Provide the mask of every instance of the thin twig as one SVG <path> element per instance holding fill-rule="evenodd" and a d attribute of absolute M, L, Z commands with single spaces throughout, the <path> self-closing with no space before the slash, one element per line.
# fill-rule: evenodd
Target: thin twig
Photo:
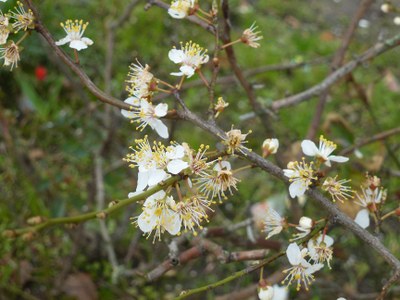
<path fill-rule="evenodd" d="M 360 4 L 352 19 L 352 20 L 345 34 L 341 44 L 334 57 L 331 64 L 331 73 L 336 69 L 342 65 L 345 58 L 345 55 L 353 38 L 355 32 L 361 19 L 372 4 L 375 0 L 363 0 Z M 307 134 L 307 139 L 314 139 L 317 133 L 325 106 L 330 93 L 330 88 L 325 89 L 320 96 L 314 115 Z"/>

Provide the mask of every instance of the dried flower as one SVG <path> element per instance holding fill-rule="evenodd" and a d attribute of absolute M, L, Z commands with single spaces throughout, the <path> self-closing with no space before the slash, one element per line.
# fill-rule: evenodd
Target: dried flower
<path fill-rule="evenodd" d="M 333 252 L 331 245 L 332 246 L 334 242 L 333 238 L 327 235 L 323 235 L 321 234 L 316 238 L 310 239 L 307 246 L 309 251 L 309 255 L 311 259 L 317 263 L 323 263 L 327 262 L 329 268 L 331 269 L 330 261 L 332 260 Z"/>
<path fill-rule="evenodd" d="M 226 138 L 224 138 L 223 145 L 224 143 L 227 147 L 227 153 L 233 155 L 234 153 L 239 151 L 243 154 L 245 154 L 246 153 L 242 150 L 246 150 L 250 151 L 249 149 L 243 146 L 243 145 L 247 143 L 246 139 L 247 135 L 251 133 L 251 131 L 250 131 L 246 134 L 242 134 L 241 130 L 237 129 L 233 129 L 233 126 L 230 131 L 226 132 Z"/>
<path fill-rule="evenodd" d="M 225 108 L 229 106 L 229 103 L 225 102 L 223 98 L 221 97 L 219 97 L 216 104 L 214 106 L 214 111 L 216 112 L 215 117 L 216 119 L 219 115 L 219 114 L 223 112 Z"/>
<path fill-rule="evenodd" d="M 15 20 L 15 21 L 12 26 L 16 32 L 22 30 L 26 31 L 28 29 L 32 29 L 36 28 L 34 23 L 35 19 L 32 11 L 29 8 L 26 12 L 23 4 L 19 1 L 18 0 L 17 5 L 15 8 L 15 12 L 12 11 L 10 17 Z"/>
<path fill-rule="evenodd" d="M 256 31 L 256 29 L 259 27 L 255 26 L 256 23 L 254 22 L 250 27 L 250 28 L 245 29 L 242 35 L 241 40 L 244 43 L 250 46 L 251 47 L 256 48 L 260 47 L 260 44 L 256 42 L 260 40 L 263 38 L 260 34 L 262 33 L 260 31 Z"/>
<path fill-rule="evenodd" d="M 279 213 L 269 206 L 267 208 L 266 216 L 264 224 L 265 225 L 264 230 L 267 234 L 266 240 L 267 239 L 268 239 L 274 235 L 278 234 L 282 231 L 284 226 L 286 222 L 285 219 L 280 216 Z"/>
<path fill-rule="evenodd" d="M 4 66 L 11 66 L 11 70 L 13 70 L 14 66 L 18 68 L 18 62 L 20 59 L 19 49 L 18 45 L 11 41 L 10 43 L 3 48 L 0 48 L 0 59 L 4 59 Z"/>
<path fill-rule="evenodd" d="M 0 45 L 4 44 L 6 43 L 10 32 L 9 27 L 9 19 L 7 15 L 3 15 L 3 14 L 0 9 Z"/>
<path fill-rule="evenodd" d="M 337 180 L 337 176 L 333 177 L 335 178 L 330 177 L 326 178 L 322 186 L 322 189 L 326 191 L 331 195 L 333 202 L 339 201 L 343 203 L 343 202 L 349 198 L 353 198 L 353 192 L 351 188 L 351 187 L 344 185 L 347 183 L 351 181 L 352 180 L 341 179 L 343 180 Z"/>
<path fill-rule="evenodd" d="M 138 61 L 137 64 L 131 64 L 130 68 L 130 72 L 128 74 L 128 79 L 125 81 L 128 83 L 127 90 L 131 96 L 134 96 L 138 98 L 143 98 L 150 99 L 153 93 L 157 86 L 157 83 L 154 76 L 150 71 L 150 67 L 147 64 L 143 67 Z"/>

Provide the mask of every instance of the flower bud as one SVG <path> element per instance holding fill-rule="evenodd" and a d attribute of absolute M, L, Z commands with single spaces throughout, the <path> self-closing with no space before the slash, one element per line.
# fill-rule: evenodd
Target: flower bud
<path fill-rule="evenodd" d="M 400 25 L 400 17 L 395 17 L 393 21 L 395 25 Z"/>
<path fill-rule="evenodd" d="M 98 219 L 105 219 L 106 217 L 106 213 L 102 211 L 102 212 L 97 213 L 96 216 Z"/>
<path fill-rule="evenodd" d="M 274 295 L 274 290 L 272 286 L 266 285 L 268 286 L 261 287 L 260 285 L 258 292 L 258 296 L 260 300 L 272 300 Z"/>
<path fill-rule="evenodd" d="M 279 143 L 278 139 L 273 138 L 271 139 L 266 139 L 263 143 L 262 147 L 263 153 L 263 157 L 266 157 L 271 154 L 275 154 L 277 151 L 279 147 Z"/>
<path fill-rule="evenodd" d="M 117 202 L 119 201 L 112 200 L 114 201 L 111 201 L 108 205 L 109 208 L 119 203 Z"/>
<path fill-rule="evenodd" d="M 309 229 L 313 227 L 313 220 L 310 218 L 304 216 L 300 218 L 299 222 L 299 226 L 305 229 Z"/>
<path fill-rule="evenodd" d="M 386 3 L 382 4 L 380 8 L 382 12 L 387 13 L 389 12 L 391 7 L 390 8 L 390 4 Z"/>
<path fill-rule="evenodd" d="M 41 216 L 35 216 L 33 217 L 32 217 L 28 219 L 27 220 L 27 224 L 31 225 L 35 225 L 43 223 L 45 220 L 45 218 Z"/>

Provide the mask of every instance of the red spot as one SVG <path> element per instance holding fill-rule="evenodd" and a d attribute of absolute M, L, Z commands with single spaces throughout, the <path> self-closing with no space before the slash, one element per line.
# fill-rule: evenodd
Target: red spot
<path fill-rule="evenodd" d="M 47 75 L 47 69 L 45 67 L 41 66 L 37 66 L 35 70 L 35 74 L 36 78 L 39 82 L 40 81 L 46 80 L 45 79 Z"/>

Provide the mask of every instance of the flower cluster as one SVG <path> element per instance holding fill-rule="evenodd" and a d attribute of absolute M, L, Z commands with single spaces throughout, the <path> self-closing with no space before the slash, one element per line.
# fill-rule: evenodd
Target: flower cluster
<path fill-rule="evenodd" d="M 18 32 L 22 30 L 24 31 L 33 30 L 35 27 L 35 19 L 33 13 L 30 9 L 26 10 L 25 9 L 22 3 L 18 1 L 16 7 L 12 10 L 5 14 L 0 10 L 0 45 L 5 45 L 2 47 L 0 47 L 0 59 L 4 59 L 4 66 L 10 66 L 10 70 L 13 70 L 14 67 L 18 67 L 18 63 L 20 60 L 20 43 L 28 36 L 25 34 L 16 42 L 7 39 L 9 39 L 10 34 L 18 34 Z"/>
<path fill-rule="evenodd" d="M 337 145 L 321 136 L 320 137 L 318 148 L 315 143 L 309 140 L 303 140 L 301 144 L 303 153 L 308 156 L 315 157 L 315 161 L 313 162 L 307 163 L 304 158 L 300 162 L 296 161 L 288 163 L 287 169 L 284 169 L 284 175 L 289 178 L 290 183 L 289 188 L 289 193 L 292 198 L 302 196 L 312 185 L 318 181 L 318 170 L 321 164 L 331 167 L 331 162 L 335 162 L 342 163 L 348 161 L 347 157 L 332 155 L 332 152 L 336 149 Z M 326 179 L 323 185 L 323 189 L 329 193 L 334 201 L 338 200 L 342 202 L 343 200 L 351 197 L 351 188 L 345 185 L 349 180 L 337 180 L 337 176 L 335 177 Z"/>

